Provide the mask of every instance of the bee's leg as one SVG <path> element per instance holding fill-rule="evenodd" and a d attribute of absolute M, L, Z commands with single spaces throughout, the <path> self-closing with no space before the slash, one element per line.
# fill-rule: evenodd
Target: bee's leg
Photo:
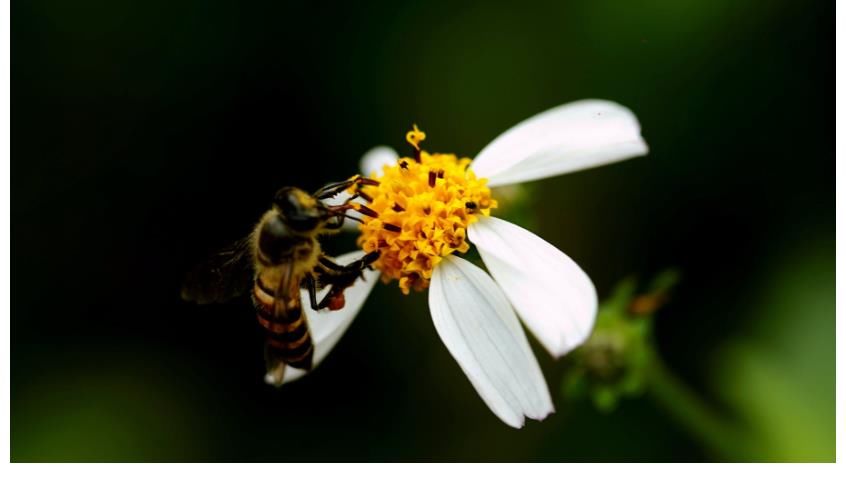
<path fill-rule="evenodd" d="M 329 216 L 334 218 L 324 225 L 325 230 L 330 232 L 336 230 L 338 230 L 342 228 L 346 219 L 349 219 L 356 222 L 360 223 L 364 223 L 364 220 L 351 215 L 345 212 L 341 212 L 343 213 L 331 214 Z"/>
<path fill-rule="evenodd" d="M 325 224 L 324 228 L 328 230 L 335 230 L 340 229 L 343 225 L 344 219 L 344 215 L 337 215 L 330 221 Z"/>
<path fill-rule="evenodd" d="M 314 198 L 325 199 L 330 198 L 346 190 L 357 182 L 358 176 L 339 182 L 330 183 L 322 187 L 313 193 Z"/>
<path fill-rule="evenodd" d="M 324 255 L 320 255 L 318 268 L 328 270 L 320 275 L 321 284 L 325 286 L 331 286 L 329 291 L 317 305 L 318 309 L 328 308 L 331 310 L 338 310 L 344 307 L 345 303 L 344 292 L 346 289 L 353 285 L 357 278 L 362 277 L 364 269 L 369 267 L 379 256 L 379 252 L 372 252 L 366 254 L 360 258 L 346 265 L 340 265 L 335 262 Z"/>
<path fill-rule="evenodd" d="M 345 181 L 331 183 L 326 185 L 315 192 L 313 196 L 319 199 L 325 199 L 330 198 L 348 189 L 354 185 L 379 185 L 378 181 L 373 180 L 359 175 L 357 175 Z M 357 189 L 357 195 L 359 194 Z"/>
<path fill-rule="evenodd" d="M 311 308 L 316 311 L 320 309 L 317 299 L 316 282 L 312 274 L 309 273 L 304 279 L 304 283 L 308 291 L 310 304 Z"/>
<path fill-rule="evenodd" d="M 374 251 L 366 254 L 360 258 L 346 265 L 341 266 L 322 254 L 319 259 L 319 263 L 333 271 L 343 273 L 358 272 L 362 271 L 379 258 L 379 251 Z"/>
<path fill-rule="evenodd" d="M 318 309 L 328 308 L 333 311 L 339 310 L 345 306 L 344 290 L 351 284 L 346 283 L 344 284 L 332 284 L 332 285 L 329 291 L 323 298 L 318 305 Z"/>
<path fill-rule="evenodd" d="M 349 214 L 347 210 L 354 210 L 358 212 L 374 218 L 378 216 L 378 214 L 360 203 L 350 203 L 350 201 L 356 197 L 353 197 L 342 204 L 328 207 L 327 214 L 328 218 L 336 218 L 332 221 L 329 221 L 325 226 L 329 229 L 336 229 L 342 227 L 344 219 L 349 219 L 361 223 L 365 221 Z"/>
<path fill-rule="evenodd" d="M 342 271 L 344 268 L 344 266 L 338 264 L 333 261 L 327 257 L 323 255 L 321 255 L 318 260 L 320 264 L 332 271 Z"/>

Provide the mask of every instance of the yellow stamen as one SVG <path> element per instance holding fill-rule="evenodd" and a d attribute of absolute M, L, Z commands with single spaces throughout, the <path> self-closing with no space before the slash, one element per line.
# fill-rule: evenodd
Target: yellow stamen
<path fill-rule="evenodd" d="M 426 137 L 425 133 L 419 130 L 416 124 L 413 126 L 413 130 L 408 132 L 406 136 L 406 141 L 414 147 L 416 151 L 420 151 L 419 143 L 423 141 Z"/>
<path fill-rule="evenodd" d="M 497 206 L 484 179 L 478 179 L 469 167 L 471 159 L 459 158 L 453 154 L 432 154 L 420 150 L 419 160 L 401 157 L 395 165 L 385 166 L 378 186 L 365 186 L 360 189 L 374 200 L 366 206 L 378 215 L 365 217 L 358 243 L 367 252 L 380 251 L 380 257 L 373 265 L 381 271 L 384 281 L 398 280 L 402 292 L 408 294 L 411 288 L 421 290 L 428 287 L 434 267 L 445 257 L 454 252 L 465 253 L 469 248 L 466 238 L 467 227 L 478 220 L 480 215 L 488 217 L 491 209 Z M 419 151 L 419 141 L 425 140 L 425 134 L 415 126 L 406 136 L 407 141 Z"/>

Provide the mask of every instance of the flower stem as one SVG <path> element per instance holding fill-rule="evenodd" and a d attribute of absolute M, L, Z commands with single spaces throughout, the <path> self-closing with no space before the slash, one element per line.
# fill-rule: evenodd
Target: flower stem
<path fill-rule="evenodd" d="M 650 366 L 647 390 L 654 401 L 659 405 L 679 424 L 687 430 L 689 434 L 697 439 L 709 448 L 729 457 L 737 458 L 745 445 L 742 441 L 745 437 L 742 431 L 710 406 L 675 374 L 670 369 L 656 352 L 652 351 L 650 355 Z"/>

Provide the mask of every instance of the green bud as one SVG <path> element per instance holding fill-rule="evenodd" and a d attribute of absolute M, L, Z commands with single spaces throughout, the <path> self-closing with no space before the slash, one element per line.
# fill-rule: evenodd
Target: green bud
<path fill-rule="evenodd" d="M 562 394 L 571 399 L 590 398 L 599 411 L 612 411 L 621 398 L 638 395 L 644 391 L 649 367 L 649 359 L 653 347 L 652 330 L 654 312 L 667 302 L 669 290 L 680 280 L 676 270 L 667 270 L 657 275 L 648 285 L 646 293 L 638 294 L 636 280 L 630 277 L 621 281 L 612 292 L 611 296 L 601 304 L 593 332 L 588 340 L 567 359 L 568 366 L 562 384 Z"/>

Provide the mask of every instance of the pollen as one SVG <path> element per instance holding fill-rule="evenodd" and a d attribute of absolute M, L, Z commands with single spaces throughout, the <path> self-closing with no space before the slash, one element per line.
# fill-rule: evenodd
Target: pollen
<path fill-rule="evenodd" d="M 451 154 L 433 154 L 420 150 L 419 143 L 425 139 L 425 133 L 415 127 L 405 138 L 415 151 L 415 158 L 402 157 L 393 165 L 385 166 L 382 175 L 374 178 L 379 183 L 362 187 L 361 191 L 369 201 L 366 206 L 367 210 L 359 210 L 365 215 L 358 243 L 366 253 L 379 251 L 380 256 L 373 266 L 382 272 L 383 281 L 398 280 L 400 289 L 407 295 L 411 289 L 422 290 L 428 287 L 435 266 L 445 257 L 455 252 L 464 253 L 470 248 L 466 238 L 469 225 L 490 214 L 490 210 L 498 206 L 484 180 L 477 178 L 470 167 L 471 160 Z"/>

